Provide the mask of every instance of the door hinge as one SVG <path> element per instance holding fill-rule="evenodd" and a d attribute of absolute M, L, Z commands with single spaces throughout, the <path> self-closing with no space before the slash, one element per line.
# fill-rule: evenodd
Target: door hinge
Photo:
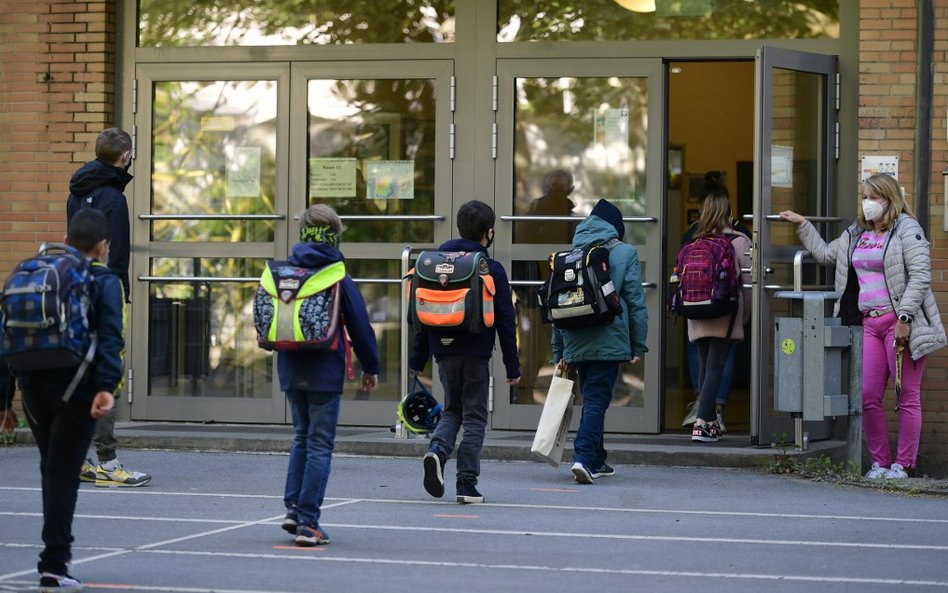
<path fill-rule="evenodd" d="M 836 91 L 835 94 L 836 99 L 835 103 L 835 108 L 837 112 L 840 110 L 841 100 L 840 94 L 841 90 L 841 79 L 840 74 L 838 71 L 835 76 Z"/>
<path fill-rule="evenodd" d="M 492 81 L 492 110 L 496 113 L 498 109 L 498 77 L 494 74 Z"/>
<path fill-rule="evenodd" d="M 127 371 L 127 384 L 126 388 L 127 394 L 127 401 L 130 405 L 133 400 L 133 369 L 129 368 Z"/>
<path fill-rule="evenodd" d="M 133 78 L 132 85 L 131 97 L 132 103 L 132 113 L 137 115 L 138 105 L 137 99 L 138 93 L 138 80 Z"/>
<path fill-rule="evenodd" d="M 456 77 L 452 75 L 450 78 L 450 88 L 449 109 L 453 114 L 456 110 Z"/>
<path fill-rule="evenodd" d="M 456 129 L 456 123 L 451 123 L 449 127 L 449 158 L 453 161 L 455 158 Z"/>
<path fill-rule="evenodd" d="M 835 137 L 834 139 L 835 159 L 838 160 L 840 155 L 840 123 L 836 120 L 835 127 Z"/>
<path fill-rule="evenodd" d="M 492 125 L 491 151 L 492 159 L 497 160 L 497 146 L 498 142 L 497 133 L 497 124 L 495 121 Z"/>
<path fill-rule="evenodd" d="M 489 379 L 489 393 L 488 412 L 491 413 L 494 411 L 494 379 L 493 374 Z"/>
<path fill-rule="evenodd" d="M 133 124 L 132 129 L 131 137 L 132 143 L 132 158 L 135 159 L 137 158 L 137 124 Z"/>

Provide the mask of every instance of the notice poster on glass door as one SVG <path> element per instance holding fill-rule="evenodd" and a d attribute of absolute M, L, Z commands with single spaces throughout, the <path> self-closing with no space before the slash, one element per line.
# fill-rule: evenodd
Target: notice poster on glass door
<path fill-rule="evenodd" d="M 412 199 L 414 195 L 414 161 L 406 160 L 398 160 L 396 161 L 370 161 L 366 163 L 366 199 Z"/>

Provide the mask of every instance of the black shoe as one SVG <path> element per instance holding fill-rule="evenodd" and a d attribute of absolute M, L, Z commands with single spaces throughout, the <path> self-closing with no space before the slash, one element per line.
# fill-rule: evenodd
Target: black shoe
<path fill-rule="evenodd" d="M 692 433 L 692 441 L 699 442 L 716 442 L 720 439 L 720 434 L 717 427 L 714 423 L 710 423 L 702 425 L 696 423 L 693 428 Z"/>
<path fill-rule="evenodd" d="M 297 535 L 298 519 L 298 514 L 293 511 L 288 511 L 281 525 L 281 528 L 292 535 Z"/>
<path fill-rule="evenodd" d="M 459 480 L 457 483 L 457 491 L 456 502 L 464 504 L 476 504 L 484 502 L 484 497 L 477 491 L 475 482 L 467 480 Z"/>
<path fill-rule="evenodd" d="M 432 497 L 441 498 L 444 494 L 444 483 L 443 474 L 444 458 L 442 454 L 430 451 L 423 457 L 424 473 L 424 488 Z"/>
<path fill-rule="evenodd" d="M 41 574 L 39 589 L 39 593 L 51 593 L 55 592 L 64 593 L 76 593 L 82 590 L 82 583 L 77 579 L 68 575 L 56 575 L 45 572 Z"/>

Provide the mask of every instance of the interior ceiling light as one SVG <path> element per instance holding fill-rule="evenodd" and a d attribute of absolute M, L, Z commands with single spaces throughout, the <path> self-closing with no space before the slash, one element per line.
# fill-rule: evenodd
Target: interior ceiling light
<path fill-rule="evenodd" d="M 617 4 L 630 11 L 643 13 L 654 12 L 656 11 L 655 0 L 614 0 Z"/>

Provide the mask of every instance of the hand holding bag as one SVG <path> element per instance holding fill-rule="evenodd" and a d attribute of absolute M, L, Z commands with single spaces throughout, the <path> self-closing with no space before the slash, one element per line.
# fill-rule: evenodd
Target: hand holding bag
<path fill-rule="evenodd" d="M 544 404 L 531 451 L 536 457 L 545 461 L 557 469 L 562 461 L 563 451 L 572 414 L 572 407 L 574 400 L 573 388 L 574 382 L 562 376 L 562 370 L 558 367 L 554 375 Z"/>

